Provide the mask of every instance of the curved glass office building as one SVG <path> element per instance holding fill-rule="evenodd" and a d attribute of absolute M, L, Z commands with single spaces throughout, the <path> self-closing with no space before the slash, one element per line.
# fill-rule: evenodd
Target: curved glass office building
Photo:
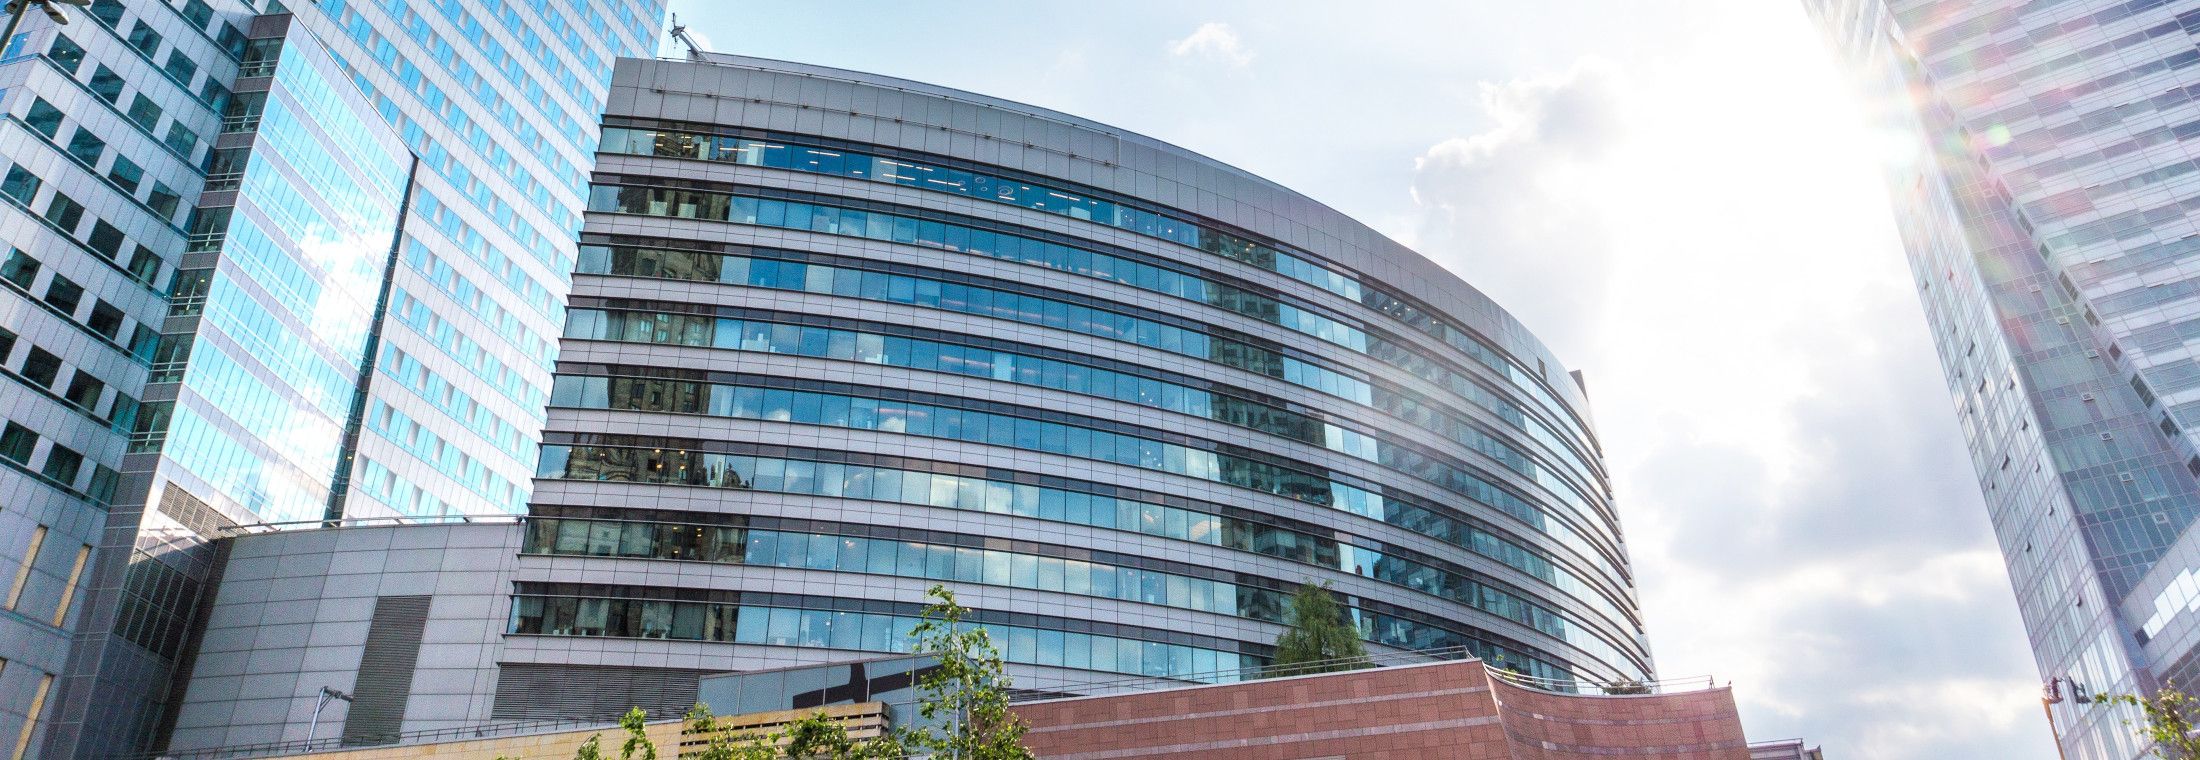
<path fill-rule="evenodd" d="M 1318 202 L 1184 149 L 1062 113 L 887 77 L 714 54 L 701 62 L 622 60 L 614 75 L 532 504 L 517 564 L 497 702 L 511 716 L 567 668 L 630 665 L 712 672 L 865 656 L 900 648 L 930 585 L 944 582 L 998 634 L 1023 686 L 1051 690 L 1142 675 L 1224 681 L 1268 659 L 1291 590 L 1308 580 L 1332 585 L 1375 651 L 1455 649 L 1546 677 L 1604 682 L 1652 677 L 1625 551 L 1582 389 L 1528 331 L 1482 294 L 1424 258 Z"/>

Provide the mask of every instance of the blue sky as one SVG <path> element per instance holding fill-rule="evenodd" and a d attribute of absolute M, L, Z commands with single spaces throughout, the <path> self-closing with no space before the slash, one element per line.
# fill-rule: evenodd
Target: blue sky
<path fill-rule="evenodd" d="M 1585 378 L 1609 459 L 1661 674 L 1732 681 L 1752 738 L 1810 737 L 1838 757 L 2046 759 L 2054 752 L 2037 704 L 2038 681 L 1874 169 L 1902 146 L 1865 130 L 1828 56 L 1794 0 L 1351 2 L 742 2 L 675 0 L 673 9 L 713 50 L 878 72 L 1051 107 L 1157 137 L 1253 171 L 1333 206 L 1423 251 L 1514 311 Z"/>

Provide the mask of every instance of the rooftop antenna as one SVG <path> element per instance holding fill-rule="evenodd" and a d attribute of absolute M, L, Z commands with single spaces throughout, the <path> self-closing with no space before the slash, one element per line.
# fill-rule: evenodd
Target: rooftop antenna
<path fill-rule="evenodd" d="M 687 31 L 687 27 L 679 22 L 676 12 L 671 15 L 670 35 L 688 49 L 688 60 L 695 61 L 705 61 L 705 52 L 703 48 Z"/>

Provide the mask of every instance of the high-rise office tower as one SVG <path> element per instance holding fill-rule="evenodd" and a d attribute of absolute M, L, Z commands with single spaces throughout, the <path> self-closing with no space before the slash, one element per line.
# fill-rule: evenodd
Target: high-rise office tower
<path fill-rule="evenodd" d="M 1806 4 L 1857 77 L 1875 127 L 1907 140 L 1912 152 L 1889 165 L 1889 185 L 1901 233 L 2047 690 L 2057 736 L 2069 758 L 2130 758 L 2139 752 L 2124 721 L 2137 716 L 2087 699 L 2092 693 L 2149 690 L 2167 681 L 2200 686 L 2200 619 L 2193 568 L 2200 567 L 2200 532 L 2189 530 L 2200 511 L 2200 362 L 2194 361 L 2200 338 L 2200 190 L 2194 183 L 2200 137 L 2200 2 L 1871 0 L 1811 0 Z"/>
<path fill-rule="evenodd" d="M 614 58 L 650 50 L 663 3 L 651 0 L 369 2 L 328 0 L 287 7 L 279 0 L 98 0 L 63 27 L 33 13 L 0 61 L 0 156 L 4 156 L 0 314 L 0 555 L 12 580 L 0 619 L 0 737 L 14 757 L 111 756 L 150 749 L 177 700 L 195 616 L 218 560 L 206 539 L 228 525 L 357 517 L 516 513 L 526 504 L 600 109 Z"/>
<path fill-rule="evenodd" d="M 1307 579 L 1331 585 L 1378 651 L 1456 648 L 1547 678 L 1604 683 L 1651 676 L 1626 559 L 1582 389 L 1522 326 L 1480 293 L 1428 260 L 1309 198 L 1184 149 L 1070 115 L 916 82 L 775 61 L 709 54 L 700 61 L 621 60 L 604 120 L 540 471 L 516 568 L 497 704 L 509 716 L 552 714 L 594 685 L 618 694 L 685 675 L 895 651 L 931 584 L 949 582 L 1001 639 L 1023 687 L 1066 691 L 1124 677 L 1231 678 L 1270 655 L 1288 593 Z"/>

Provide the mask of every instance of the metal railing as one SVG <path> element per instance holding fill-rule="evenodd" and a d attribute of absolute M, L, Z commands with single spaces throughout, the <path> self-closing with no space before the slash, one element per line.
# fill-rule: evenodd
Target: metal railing
<path fill-rule="evenodd" d="M 287 530 L 382 526 L 387 525 L 473 524 L 491 525 L 520 523 L 524 517 L 517 515 L 445 515 L 441 516 L 397 516 L 351 517 L 334 520 L 310 520 L 243 524 L 222 529 L 223 537 L 232 536 L 270 533 Z"/>
<path fill-rule="evenodd" d="M 1472 659 L 1474 655 L 1470 648 L 1462 646 L 1370 654 L 1361 657 L 1341 658 L 1280 666 L 1268 665 L 1127 678 L 1103 681 L 1078 681 L 1059 685 L 1064 690 L 1074 690 L 1075 694 L 1044 688 L 1019 688 L 1010 701 L 1030 701 L 1071 696 L 1098 696 L 1214 684 L 1243 682 L 1261 679 L 1315 674 L 1373 667 L 1390 667 Z"/>
<path fill-rule="evenodd" d="M 343 737 L 332 737 L 251 744 L 199 750 L 138 755 L 138 760 L 209 760 L 303 754 L 341 749 L 434 743 L 539 733 L 556 733 L 594 728 L 616 728 L 617 720 L 569 718 L 556 718 L 482 724 L 462 727 L 420 730 L 377 737 L 380 741 L 345 744 Z"/>
<path fill-rule="evenodd" d="M 251 113 L 247 114 L 226 114 L 222 117 L 221 130 L 222 134 L 239 133 L 255 132 L 262 118 L 262 113 Z"/>
<path fill-rule="evenodd" d="M 1018 689 L 1010 701 L 1031 701 L 1069 696 L 1095 696 L 1313 674 L 1372 667 L 1390 667 L 1477 658 L 1468 646 L 1390 652 L 1280 666 L 1271 665 L 1129 678 L 1095 682 L 1083 681 L 1060 684 L 1064 690 L 1075 689 L 1074 695 L 1042 687 Z M 1557 693 L 1589 695 L 1632 695 L 1672 693 L 1713 688 L 1716 684 L 1709 675 L 1650 681 L 1626 681 L 1608 682 L 1580 679 L 1547 679 L 1513 671 L 1496 664 L 1484 662 L 1491 676 L 1520 686 Z"/>
<path fill-rule="evenodd" d="M 1547 679 L 1493 667 L 1489 669 L 1492 677 L 1523 687 L 1544 691 L 1573 694 L 1619 696 L 1636 696 L 1687 692 L 1716 688 L 1717 684 L 1711 675 L 1693 676 L 1646 681 L 1628 680 L 1602 682 L 1577 679 Z"/>
<path fill-rule="evenodd" d="M 198 232 L 190 233 L 188 237 L 185 252 L 192 253 L 217 251 L 221 249 L 226 237 L 226 227 L 222 230 L 211 232 Z"/>
<path fill-rule="evenodd" d="M 209 191 L 235 190 L 240 188 L 244 177 L 244 171 L 209 173 L 206 177 L 203 189 Z"/>

